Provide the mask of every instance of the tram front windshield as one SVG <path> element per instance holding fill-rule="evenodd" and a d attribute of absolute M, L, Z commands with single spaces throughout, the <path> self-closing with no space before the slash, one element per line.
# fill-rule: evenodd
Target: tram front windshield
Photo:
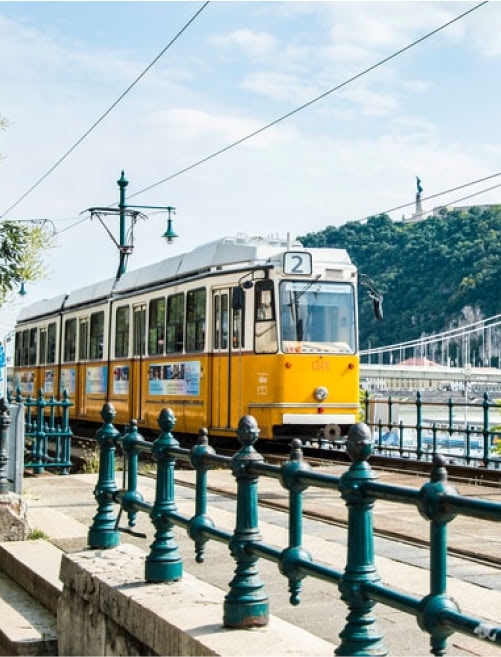
<path fill-rule="evenodd" d="M 352 285 L 345 283 L 310 281 L 281 281 L 280 286 L 280 311 L 282 348 L 284 352 L 309 353 L 328 353 L 351 354 L 356 352 L 355 304 L 354 289 Z"/>

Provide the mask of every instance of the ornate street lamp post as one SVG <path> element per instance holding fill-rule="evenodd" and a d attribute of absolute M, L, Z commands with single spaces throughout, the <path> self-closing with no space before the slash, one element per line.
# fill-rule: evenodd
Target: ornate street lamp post
<path fill-rule="evenodd" d="M 133 232 L 134 226 L 138 218 L 148 218 L 139 210 L 158 210 L 168 212 L 167 227 L 165 233 L 162 235 L 166 240 L 168 244 L 172 244 L 174 239 L 179 236 L 175 233 L 172 224 L 173 220 L 171 215 L 175 214 L 175 207 L 169 206 L 131 205 L 126 203 L 126 189 L 129 183 L 122 170 L 120 179 L 117 182 L 120 190 L 118 207 L 91 207 L 83 212 L 91 212 L 91 218 L 97 217 L 119 250 L 119 264 L 116 277 L 117 280 L 125 273 L 128 255 L 132 254 L 133 248 Z M 101 215 L 118 215 L 120 222 L 119 242 L 118 243 L 103 222 Z M 126 220 L 129 216 L 131 223 L 131 228 L 127 237 Z"/>

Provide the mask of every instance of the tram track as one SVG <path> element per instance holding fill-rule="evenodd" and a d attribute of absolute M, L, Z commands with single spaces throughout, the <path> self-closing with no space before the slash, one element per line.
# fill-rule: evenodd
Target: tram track
<path fill-rule="evenodd" d="M 330 516 L 321 510 L 314 510 L 304 507 L 302 515 L 304 519 L 346 529 L 349 527 L 345 516 L 347 508 L 343 505 L 328 505 L 332 512 Z M 373 533 L 375 537 L 403 544 L 411 547 L 429 550 L 431 542 L 410 535 L 404 531 L 396 531 L 375 525 Z M 447 551 L 449 556 L 486 566 L 494 566 L 499 567 L 501 563 L 501 557 L 498 558 L 449 545 Z M 275 494 L 259 493 L 258 503 L 260 507 L 271 509 L 283 513 L 288 513 L 288 492 L 284 490 L 283 497 Z M 208 493 L 224 496 L 229 499 L 236 500 L 238 495 L 226 487 L 208 484 Z M 195 490 L 195 484 L 182 479 L 182 482 L 176 481 L 186 487 Z M 333 489 L 332 496 L 340 499 L 338 492 Z M 308 499 L 308 489 L 304 492 L 306 502 Z M 154 478 L 153 474 L 147 476 Z"/>
<path fill-rule="evenodd" d="M 390 459 L 373 455 L 371 459 L 371 464 L 379 480 L 406 487 L 419 488 L 429 480 L 429 473 L 432 464 L 428 462 L 396 463 L 397 459 Z M 462 467 L 459 473 L 455 472 L 449 479 L 462 495 L 484 498 L 501 498 L 501 484 L 498 473 L 494 484 L 481 477 L 470 467 L 467 474 Z M 419 536 L 408 523 L 396 528 L 394 523 L 380 524 L 376 516 L 374 535 L 381 538 L 402 543 L 413 547 L 429 548 L 429 540 Z M 319 448 L 304 448 L 304 460 L 311 468 L 335 469 L 336 474 L 343 472 L 349 461 L 348 456 L 344 453 L 339 454 L 338 450 L 323 450 Z M 310 504 L 305 506 L 303 512 L 304 518 L 340 527 L 347 528 L 346 508 L 344 503 L 336 507 L 336 512 L 332 513 L 332 504 L 327 505 L 329 513 L 324 512 L 325 505 L 319 504 L 317 509 Z M 481 543 L 476 550 L 460 548 L 452 542 L 448 547 L 448 555 L 484 565 L 497 566 L 501 565 L 501 558 L 494 554 L 483 554 Z M 96 439 L 79 436 L 74 438 L 75 448 L 71 451 L 75 470 L 84 470 L 85 457 L 89 454 L 96 454 Z M 283 496 L 260 491 L 259 498 L 260 506 L 287 513 L 288 503 L 288 493 L 284 489 Z M 277 454 L 270 444 L 268 451 L 262 454 L 268 464 L 279 465 L 289 459 L 288 450 L 283 449 Z M 209 479 L 208 492 L 236 499 L 236 494 L 229 486 L 222 487 L 211 484 Z M 180 461 L 176 469 L 177 477 L 182 485 L 195 489 L 194 484 L 182 476 L 182 471 L 191 470 L 190 466 Z M 143 476 L 155 478 L 146 460 L 140 464 L 140 471 Z M 217 454 L 231 457 L 237 450 L 226 448 L 218 448 Z M 339 499 L 339 494 L 333 490 L 332 497 Z M 308 488 L 304 493 L 308 499 Z M 450 525 L 454 530 L 454 521 Z"/>
<path fill-rule="evenodd" d="M 376 471 L 393 473 L 411 478 L 422 477 L 429 478 L 433 465 L 431 454 L 424 459 L 419 460 L 394 454 L 388 455 L 375 452 L 370 456 L 370 464 Z M 501 489 L 501 469 L 489 469 L 485 467 L 447 463 L 448 481 L 460 484 L 493 487 Z M 303 459 L 313 467 L 337 465 L 346 467 L 352 462 L 345 450 L 340 448 L 329 448 L 302 446 Z M 268 463 L 279 465 L 289 459 L 290 443 L 278 443 L 267 441 L 258 441 L 257 450 L 265 459 Z M 94 453 L 97 448 L 96 435 L 74 435 L 72 442 L 72 459 L 77 464 L 85 461 L 85 452 Z M 218 454 L 229 457 L 238 451 L 238 447 L 229 447 L 227 439 L 220 442 L 211 440 L 211 445 L 216 449 Z M 195 441 L 193 437 L 186 445 L 181 443 L 183 447 L 191 448 Z M 147 440 L 153 441 L 156 436 L 145 436 Z"/>

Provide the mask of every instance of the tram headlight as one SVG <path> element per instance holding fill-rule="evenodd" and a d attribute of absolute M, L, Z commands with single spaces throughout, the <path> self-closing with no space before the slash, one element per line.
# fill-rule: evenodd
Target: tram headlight
<path fill-rule="evenodd" d="M 320 386 L 316 388 L 314 392 L 314 396 L 317 401 L 324 401 L 328 396 L 329 392 L 327 388 L 323 386 Z"/>

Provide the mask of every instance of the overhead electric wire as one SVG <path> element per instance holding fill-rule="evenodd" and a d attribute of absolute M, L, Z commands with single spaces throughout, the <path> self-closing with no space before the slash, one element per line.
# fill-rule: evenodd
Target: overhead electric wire
<path fill-rule="evenodd" d="M 267 124 L 232 143 L 168 176 L 130 195 L 129 198 L 135 197 L 177 177 L 214 158 L 230 150 L 256 136 L 296 114 L 367 74 L 372 71 L 402 54 L 408 50 L 441 31 L 488 3 L 488 0 L 485 0 L 409 44 L 332 88 Z"/>
<path fill-rule="evenodd" d="M 421 201 L 426 201 L 467 187 L 500 176 L 501 172 L 497 172 L 497 173 L 489 175 L 461 185 L 427 196 L 421 198 Z M 410 207 L 414 205 L 416 201 L 412 201 L 377 213 L 377 215 L 384 214 L 388 214 L 392 212 Z M 458 199 L 447 204 L 448 205 L 476 196 L 501 186 L 501 183 L 498 184 L 465 197 Z M 443 205 L 438 207 L 444 207 Z"/>
<path fill-rule="evenodd" d="M 474 193 L 468 195 L 455 200 L 447 204 L 447 205 L 451 205 L 453 203 L 457 203 L 466 200 L 493 190 L 497 188 L 501 187 L 501 183 L 492 186 Z M 441 205 L 443 206 L 439 206 L 439 208 L 445 207 L 447 206 Z"/>
<path fill-rule="evenodd" d="M 416 40 L 347 80 L 257 130 L 204 158 L 157 182 L 129 195 L 130 198 L 137 196 L 178 176 L 204 163 L 259 134 L 299 112 L 389 61 L 430 37 L 441 31 L 486 4 L 489 0 L 485 0 Z M 56 168 L 117 104 L 186 29 L 209 3 L 208 0 L 143 72 L 101 117 L 43 177 L 12 205 L 7 209 L 3 216 L 18 204 Z M 427 200 L 468 186 L 501 175 L 501 172 L 429 196 L 421 200 Z M 413 202 L 382 211 L 386 213 L 412 206 Z M 85 219 L 79 221 L 58 232 L 64 232 L 82 223 Z"/>
<path fill-rule="evenodd" d="M 72 224 L 56 232 L 58 235 L 69 230 L 86 221 L 90 218 L 86 216 L 86 217 L 80 219 L 76 221 Z"/>
<path fill-rule="evenodd" d="M 111 112 L 155 64 L 186 30 L 207 6 L 210 0 L 207 0 L 195 13 L 190 19 L 150 63 L 116 100 L 112 104 L 91 126 L 50 168 L 45 174 L 41 177 L 20 197 L 10 206 L 7 209 L 0 217 L 3 218 L 23 200 L 47 178 L 79 145 Z"/>

